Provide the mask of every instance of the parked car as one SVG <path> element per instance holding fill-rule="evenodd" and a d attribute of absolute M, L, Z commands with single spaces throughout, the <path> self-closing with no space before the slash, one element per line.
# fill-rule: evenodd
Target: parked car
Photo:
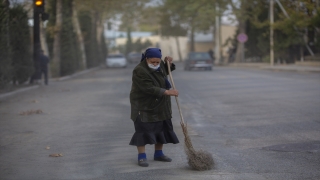
<path fill-rule="evenodd" d="M 127 65 L 127 61 L 126 57 L 122 54 L 109 54 L 106 59 L 106 66 L 109 67 L 121 67 L 125 68 Z"/>
<path fill-rule="evenodd" d="M 141 59 L 141 55 L 143 55 L 141 53 L 137 53 L 131 52 L 133 53 L 129 53 L 127 57 L 129 63 L 135 63 L 135 64 L 139 63 Z"/>
<path fill-rule="evenodd" d="M 190 52 L 188 55 L 187 60 L 186 58 L 184 69 L 187 70 L 197 69 L 212 70 L 213 64 L 213 60 L 210 56 L 208 52 Z"/>

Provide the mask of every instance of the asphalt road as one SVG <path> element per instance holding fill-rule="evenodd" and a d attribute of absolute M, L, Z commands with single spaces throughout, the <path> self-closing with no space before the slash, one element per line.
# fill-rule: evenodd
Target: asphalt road
<path fill-rule="evenodd" d="M 174 160 L 170 163 L 152 161 L 153 146 L 147 146 L 147 154 L 150 166 L 146 168 L 137 166 L 137 152 L 135 147 L 128 145 L 134 130 L 130 115 L 129 93 L 131 85 L 131 73 L 133 65 L 123 69 L 102 69 L 61 82 L 50 82 L 49 86 L 43 86 L 0 102 L 0 180 L 53 180 L 62 179 L 71 180 L 86 179 L 99 180 L 135 180 L 164 180 L 191 180 L 196 179 L 207 180 L 285 180 L 320 180 L 320 73 L 274 71 L 248 68 L 216 67 L 211 71 L 183 71 L 182 65 L 178 63 L 178 68 L 173 74 L 176 86 L 180 93 L 179 99 L 184 117 L 188 124 L 191 137 L 195 149 L 204 149 L 212 154 L 216 164 L 213 170 L 200 172 L 192 170 L 188 167 L 183 145 L 183 137 L 179 123 L 180 118 L 174 98 L 172 98 L 174 127 L 181 143 L 165 145 L 163 152 Z M 49 157 L 50 154 L 61 154 L 61 157 Z M 32 110 L 43 113 L 32 114 Z"/>

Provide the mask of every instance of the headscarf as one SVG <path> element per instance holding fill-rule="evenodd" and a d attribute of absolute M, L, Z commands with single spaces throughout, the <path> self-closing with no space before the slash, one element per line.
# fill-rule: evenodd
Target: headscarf
<path fill-rule="evenodd" d="M 156 48 L 150 48 L 146 49 L 145 53 L 142 54 L 141 61 L 142 61 L 147 58 L 160 58 L 162 57 L 161 50 L 162 49 Z"/>

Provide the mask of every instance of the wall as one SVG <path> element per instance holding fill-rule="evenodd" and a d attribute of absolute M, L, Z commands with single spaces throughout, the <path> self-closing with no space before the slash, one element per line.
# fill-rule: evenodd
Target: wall
<path fill-rule="evenodd" d="M 174 61 L 178 61 L 180 60 L 179 57 L 177 43 L 175 38 L 173 37 L 166 37 L 154 36 L 151 36 L 147 37 L 140 37 L 141 41 L 144 42 L 147 40 L 149 40 L 153 45 L 151 46 L 155 47 L 159 47 L 162 51 L 163 57 L 165 56 L 169 56 L 173 57 Z M 188 38 L 186 37 L 178 37 L 178 40 L 180 45 L 181 57 L 182 55 L 181 60 L 184 60 L 186 57 L 188 52 L 187 50 L 187 46 Z M 116 46 L 123 45 L 125 45 L 127 40 L 126 38 L 117 38 L 116 41 Z M 138 38 L 139 40 L 139 37 L 135 37 L 131 39 L 134 43 Z"/>

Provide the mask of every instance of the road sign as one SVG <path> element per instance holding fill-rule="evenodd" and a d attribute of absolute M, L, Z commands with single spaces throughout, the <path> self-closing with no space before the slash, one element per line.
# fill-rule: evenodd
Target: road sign
<path fill-rule="evenodd" d="M 244 43 L 248 40 L 248 36 L 246 34 L 242 33 L 241 33 L 237 36 L 237 40 L 242 43 Z"/>

